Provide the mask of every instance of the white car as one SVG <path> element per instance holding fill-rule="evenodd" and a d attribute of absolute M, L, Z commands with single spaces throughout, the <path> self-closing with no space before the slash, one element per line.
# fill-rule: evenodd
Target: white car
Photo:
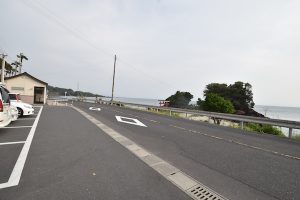
<path fill-rule="evenodd" d="M 15 106 L 11 105 L 9 111 L 11 118 L 12 121 L 16 121 L 18 119 L 19 115 L 18 110 Z"/>
<path fill-rule="evenodd" d="M 12 121 L 10 109 L 10 103 L 9 92 L 1 83 L 0 85 L 0 127 L 4 127 L 10 124 L 11 120 Z"/>
<path fill-rule="evenodd" d="M 18 116 L 20 117 L 24 115 L 24 116 L 29 115 L 35 114 L 34 113 L 34 107 L 33 109 L 32 105 L 22 102 L 22 101 L 19 94 L 17 93 L 9 93 L 10 101 L 11 105 L 16 107 L 18 111 Z"/>

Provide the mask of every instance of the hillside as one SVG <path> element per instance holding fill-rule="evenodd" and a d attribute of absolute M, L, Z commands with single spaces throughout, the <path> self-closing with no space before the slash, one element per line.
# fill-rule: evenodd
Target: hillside
<path fill-rule="evenodd" d="M 47 90 L 48 88 L 48 93 L 50 97 L 53 96 L 51 97 L 58 96 L 64 96 L 65 94 L 65 92 L 67 92 L 67 96 L 79 96 L 94 97 L 98 96 L 99 97 L 103 97 L 103 95 L 95 94 L 90 92 L 78 91 L 74 91 L 71 89 L 56 87 L 49 85 L 48 84 Z"/>

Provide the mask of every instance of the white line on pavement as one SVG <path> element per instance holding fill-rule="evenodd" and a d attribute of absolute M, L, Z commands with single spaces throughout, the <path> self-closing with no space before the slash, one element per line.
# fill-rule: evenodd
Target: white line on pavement
<path fill-rule="evenodd" d="M 190 192 L 192 188 L 197 187 L 203 187 L 208 194 L 214 194 L 209 197 L 214 196 L 214 197 L 209 199 L 214 199 L 227 200 L 227 199 L 218 194 L 214 191 L 183 172 L 179 169 L 160 158 L 154 155 L 150 152 L 132 141 L 118 132 L 107 126 L 100 121 L 78 108 L 76 107 L 72 107 L 97 126 L 104 132 L 131 152 L 144 162 L 150 167 L 156 171 L 184 192 L 194 199 L 199 199 L 199 196 L 195 196 L 196 194 Z"/>
<path fill-rule="evenodd" d="M 37 127 L 38 123 L 43 107 L 41 107 L 32 127 L 28 135 L 24 145 L 19 156 L 17 161 L 15 165 L 8 181 L 8 182 L 0 184 L 0 189 L 10 187 L 15 186 L 19 184 L 20 179 L 25 163 L 34 135 Z"/>
<path fill-rule="evenodd" d="M 0 143 L 0 146 L 3 145 L 18 144 L 21 144 L 26 142 L 24 141 L 18 141 L 16 142 L 10 142 Z"/>
<path fill-rule="evenodd" d="M 30 128 L 33 126 L 11 126 L 7 127 L 2 127 L 2 129 L 6 128 L 7 129 L 20 128 Z"/>
<path fill-rule="evenodd" d="M 119 116 L 115 116 L 118 122 L 119 122 L 135 125 L 144 127 L 148 127 L 147 126 L 137 119 L 125 117 Z M 127 120 L 132 120 L 130 121 L 125 121 Z"/>
<path fill-rule="evenodd" d="M 33 120 L 37 118 L 18 118 L 17 121 L 28 120 Z"/>

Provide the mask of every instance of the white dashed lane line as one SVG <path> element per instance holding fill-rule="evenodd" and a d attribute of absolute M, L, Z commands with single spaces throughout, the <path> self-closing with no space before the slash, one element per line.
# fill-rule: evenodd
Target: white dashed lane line
<path fill-rule="evenodd" d="M 198 134 L 215 139 L 220 140 L 222 140 L 228 142 L 233 143 L 237 145 L 243 146 L 245 147 L 254 149 L 273 154 L 284 157 L 289 159 L 300 160 L 300 157 L 286 154 L 275 151 L 268 149 L 251 145 L 237 141 L 233 140 L 227 139 L 209 134 L 203 133 L 198 131 L 187 129 L 186 128 L 170 124 L 169 126 L 184 131 L 192 133 Z M 135 115 L 116 110 L 113 109 L 113 111 L 120 113 L 125 114 L 149 121 L 154 123 L 158 123 L 161 124 L 160 122 L 150 119 L 145 118 Z"/>
<path fill-rule="evenodd" d="M 215 139 L 221 140 L 227 142 L 233 143 L 238 145 L 250 148 L 258 150 L 265 152 L 271 153 L 279 156 L 283 156 L 283 157 L 291 159 L 300 160 L 300 157 L 290 155 L 286 154 L 271 150 L 255 146 L 244 143 L 237 141 L 229 139 L 227 139 L 216 136 L 209 134 L 204 133 L 197 131 L 186 129 L 182 127 L 180 127 L 173 125 L 169 125 L 169 126 L 174 128 L 183 130 L 188 132 L 192 132 L 193 133 L 198 134 Z"/>

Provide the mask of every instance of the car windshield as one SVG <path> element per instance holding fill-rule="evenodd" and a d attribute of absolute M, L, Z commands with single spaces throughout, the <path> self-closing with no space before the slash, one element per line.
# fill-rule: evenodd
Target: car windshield
<path fill-rule="evenodd" d="M 9 94 L 10 100 L 21 100 L 21 98 L 19 94 Z"/>
<path fill-rule="evenodd" d="M 13 94 L 9 94 L 10 100 L 17 100 L 17 95 Z"/>

